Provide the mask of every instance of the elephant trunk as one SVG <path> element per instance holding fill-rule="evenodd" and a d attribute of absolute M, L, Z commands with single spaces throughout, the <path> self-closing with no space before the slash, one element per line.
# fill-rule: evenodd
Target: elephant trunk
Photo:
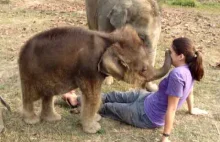
<path fill-rule="evenodd" d="M 152 77 L 147 80 L 147 82 L 155 80 L 160 78 L 164 76 L 168 73 L 171 66 L 172 60 L 170 55 L 170 51 L 168 50 L 166 50 L 165 55 L 165 60 L 163 66 L 159 69 L 153 69 L 153 73 L 154 73 Z"/>

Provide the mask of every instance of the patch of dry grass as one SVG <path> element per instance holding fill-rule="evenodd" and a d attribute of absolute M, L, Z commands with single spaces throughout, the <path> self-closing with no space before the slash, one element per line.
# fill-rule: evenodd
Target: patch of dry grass
<path fill-rule="evenodd" d="M 0 82 L 0 94 L 12 106 L 12 113 L 6 112 L 4 114 L 5 125 L 7 129 L 3 134 L 0 134 L 0 141 L 5 142 L 10 142 L 14 141 L 23 142 L 31 141 L 35 142 L 58 142 L 65 141 L 100 142 L 104 141 L 109 142 L 155 142 L 159 140 L 162 129 L 150 130 L 139 129 L 116 121 L 105 118 L 101 119 L 102 130 L 97 134 L 87 134 L 83 132 L 79 123 L 79 115 L 73 115 L 69 113 L 69 109 L 61 105 L 56 105 L 56 110 L 63 116 L 61 121 L 52 123 L 44 122 L 34 125 L 28 125 L 23 122 L 19 114 L 21 103 L 21 94 L 17 63 L 18 54 L 21 47 L 24 42 L 36 33 L 48 29 L 52 27 L 73 25 L 86 27 L 86 21 L 83 0 L 64 0 L 58 1 L 50 0 L 46 1 L 40 0 L 11 0 L 9 4 L 0 5 Z M 205 67 L 206 74 L 204 79 L 201 83 L 196 83 L 195 90 L 195 105 L 208 111 L 209 115 L 205 117 L 199 116 L 192 116 L 186 113 L 186 106 L 177 112 L 175 124 L 175 128 L 172 133 L 170 140 L 178 142 L 217 142 L 220 138 L 219 129 L 220 131 L 220 107 L 219 103 L 220 97 L 219 90 L 220 78 L 220 70 L 209 65 L 219 61 L 220 54 L 218 37 L 207 32 L 213 31 L 216 35 L 220 35 L 219 26 L 211 26 L 209 30 L 197 30 L 207 28 L 203 26 L 204 20 L 212 24 L 220 20 L 216 15 L 193 12 L 182 9 L 170 12 L 168 7 L 163 12 L 169 16 L 165 15 L 163 20 L 174 21 L 176 20 L 171 13 L 177 14 L 182 13 L 178 17 L 184 22 L 192 24 L 185 28 L 174 28 L 179 24 L 173 23 L 169 23 L 163 21 L 163 28 L 161 38 L 158 50 L 157 67 L 162 64 L 164 57 L 164 49 L 168 47 L 172 38 L 183 34 L 188 35 L 200 46 L 202 46 L 204 51 Z M 103 86 L 103 92 L 115 90 L 125 91 L 133 86 L 120 81 L 116 81 L 112 86 Z M 199 15 L 201 27 L 197 27 L 195 31 L 191 31 L 194 23 L 192 19 L 197 17 Z M 186 14 L 192 17 L 191 19 L 182 18 Z M 36 109 L 39 113 L 39 103 L 36 103 Z M 209 38 L 213 43 L 216 42 L 216 46 L 210 44 Z M 190 13 L 197 13 L 193 15 Z"/>

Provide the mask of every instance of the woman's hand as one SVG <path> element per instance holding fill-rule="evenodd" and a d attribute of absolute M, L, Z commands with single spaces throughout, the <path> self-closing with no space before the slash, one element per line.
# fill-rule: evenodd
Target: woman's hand
<path fill-rule="evenodd" d="M 195 115 L 204 115 L 208 114 L 208 112 L 204 110 L 202 110 L 198 108 L 193 108 L 190 113 L 190 114 Z"/>
<path fill-rule="evenodd" d="M 171 142 L 168 137 L 164 137 L 163 135 L 162 140 L 162 142 Z"/>

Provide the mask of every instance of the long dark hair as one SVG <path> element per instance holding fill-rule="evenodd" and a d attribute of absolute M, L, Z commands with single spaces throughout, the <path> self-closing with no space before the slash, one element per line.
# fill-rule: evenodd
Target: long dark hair
<path fill-rule="evenodd" d="M 204 75 L 203 60 L 200 52 L 196 51 L 191 40 L 187 38 L 183 37 L 179 38 L 177 38 L 173 40 L 173 50 L 175 51 L 177 55 L 183 54 L 185 57 L 185 61 L 188 65 L 193 78 L 194 79 L 198 81 L 200 81 L 200 80 L 203 76 Z"/>

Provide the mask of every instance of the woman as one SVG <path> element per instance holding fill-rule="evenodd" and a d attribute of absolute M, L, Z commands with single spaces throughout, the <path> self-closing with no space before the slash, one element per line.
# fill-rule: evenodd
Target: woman
<path fill-rule="evenodd" d="M 163 134 L 162 138 L 162 142 L 166 142 L 169 141 L 169 137 L 173 124 L 176 110 L 181 107 L 184 102 L 186 101 L 188 105 L 188 109 L 190 114 L 205 114 L 208 112 L 193 107 L 193 88 L 194 80 L 200 81 L 204 75 L 204 71 L 202 63 L 202 58 L 199 52 L 194 50 L 195 49 L 191 41 L 187 38 L 178 38 L 174 39 L 172 45 L 170 49 L 171 52 L 172 64 L 175 68 L 170 72 L 168 76 L 161 81 L 159 85 L 159 90 L 156 92 L 149 92 L 142 90 L 126 92 L 113 92 L 102 95 L 102 99 L 103 103 L 99 113 L 103 116 L 109 117 L 117 120 L 122 121 L 131 125 L 142 128 L 155 128 L 159 127 L 164 126 Z M 80 98 L 75 95 L 72 96 L 65 93 L 64 98 L 68 100 L 70 104 L 74 105 L 79 104 Z"/>

